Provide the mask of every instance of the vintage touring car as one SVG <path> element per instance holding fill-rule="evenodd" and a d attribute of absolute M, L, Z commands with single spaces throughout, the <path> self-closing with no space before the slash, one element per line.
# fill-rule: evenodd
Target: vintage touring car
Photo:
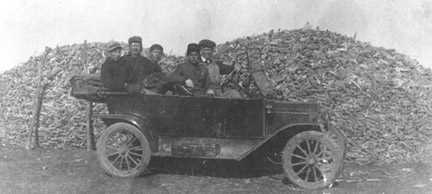
<path fill-rule="evenodd" d="M 108 105 L 109 113 L 96 115 L 103 120 L 107 127 L 103 132 L 97 143 L 97 154 L 103 169 L 109 174 L 120 177 L 132 177 L 139 176 L 147 167 L 152 157 L 198 158 L 207 159 L 216 159 L 241 161 L 260 148 L 265 147 L 268 154 L 280 154 L 284 173 L 291 182 L 301 187 L 309 189 L 321 188 L 332 184 L 342 170 L 345 147 L 343 135 L 334 130 L 328 128 L 326 118 L 317 103 L 293 103 L 281 101 L 262 99 L 230 99 L 214 97 L 200 97 L 188 96 L 129 94 L 124 92 L 114 92 L 104 91 L 102 101 Z M 72 95 L 78 98 L 96 101 L 101 101 L 89 98 L 89 93 L 72 89 Z"/>

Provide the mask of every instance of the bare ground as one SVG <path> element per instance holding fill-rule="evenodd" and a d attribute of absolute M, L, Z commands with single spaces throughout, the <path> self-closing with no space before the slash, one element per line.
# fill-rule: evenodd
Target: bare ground
<path fill-rule="evenodd" d="M 247 193 L 383 193 L 432 193 L 432 176 L 429 170 L 429 165 L 417 163 L 393 165 L 376 165 L 360 166 L 352 164 L 347 164 L 343 173 L 334 186 L 326 189 L 310 191 L 295 187 L 284 180 L 282 174 L 274 173 L 274 169 L 269 170 L 265 165 L 262 169 L 253 169 L 248 167 L 251 162 L 239 163 L 228 161 L 207 161 L 189 160 L 151 159 L 152 174 L 132 179 L 121 179 L 108 176 L 100 167 L 95 153 L 77 149 L 63 150 L 36 150 L 28 151 L 21 148 L 10 146 L 0 146 L 0 193 L 135 193 Z"/>

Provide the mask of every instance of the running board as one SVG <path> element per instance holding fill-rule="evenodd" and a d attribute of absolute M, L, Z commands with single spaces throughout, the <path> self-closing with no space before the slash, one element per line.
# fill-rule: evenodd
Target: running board
<path fill-rule="evenodd" d="M 219 159 L 228 159 L 241 160 L 243 155 L 249 152 L 264 139 L 245 139 L 223 138 L 214 138 L 192 137 L 174 137 L 160 136 L 158 140 L 158 152 L 151 154 L 154 156 L 166 157 L 187 158 Z"/>

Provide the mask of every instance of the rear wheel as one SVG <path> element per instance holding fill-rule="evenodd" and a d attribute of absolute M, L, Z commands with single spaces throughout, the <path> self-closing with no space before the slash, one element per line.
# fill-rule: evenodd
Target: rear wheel
<path fill-rule="evenodd" d="M 114 176 L 123 177 L 135 177 L 140 175 L 148 166 L 151 156 L 151 152 L 148 140 L 142 132 L 136 127 L 127 123 L 120 122 L 111 125 L 104 131 L 97 144 L 97 152 L 98 158 L 103 169 L 108 173 Z"/>
<path fill-rule="evenodd" d="M 288 140 L 288 141 L 282 152 L 283 167 L 287 177 L 288 177 L 291 182 L 301 187 L 308 189 L 314 189 L 326 187 L 333 183 L 337 177 L 343 164 L 343 155 L 339 146 L 338 142 L 336 142 L 326 134 L 318 131 L 306 131 L 297 134 Z"/>

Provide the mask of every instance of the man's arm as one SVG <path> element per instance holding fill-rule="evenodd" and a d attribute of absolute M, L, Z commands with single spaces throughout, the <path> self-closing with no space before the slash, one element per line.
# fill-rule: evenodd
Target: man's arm
<path fill-rule="evenodd" d="M 112 72 L 112 65 L 106 62 L 102 64 L 101 73 L 101 78 L 103 85 L 105 88 L 114 89 L 115 87 L 115 79 Z"/>
<path fill-rule="evenodd" d="M 131 63 L 127 60 L 125 59 L 121 61 L 121 65 L 125 65 L 126 67 L 127 77 L 125 85 L 126 90 L 131 93 L 136 93 L 140 91 L 140 84 L 139 79 L 143 74 L 142 68 L 135 68 L 134 64 Z M 139 67 L 144 67 L 142 66 L 136 66 Z"/>
<path fill-rule="evenodd" d="M 130 62 L 127 58 L 127 56 L 123 56 L 122 58 L 121 56 L 119 63 L 126 68 L 127 75 L 126 82 L 128 84 L 136 82 L 137 74 L 139 73 Z"/>
<path fill-rule="evenodd" d="M 209 76 L 209 72 L 207 71 L 205 71 L 204 76 L 204 82 L 203 86 L 206 91 L 209 89 L 214 89 L 215 87 L 214 83 L 212 83 Z M 206 68 L 205 70 L 207 70 Z"/>
<path fill-rule="evenodd" d="M 151 67 L 151 71 L 152 69 L 151 73 L 157 73 L 162 72 L 162 69 L 158 63 L 154 62 L 151 60 L 145 57 L 142 57 L 145 59 L 145 63 L 149 64 L 145 66 Z"/>
<path fill-rule="evenodd" d="M 185 68 L 183 63 L 178 65 L 177 66 L 174 72 L 173 72 L 169 75 L 168 76 L 168 82 L 176 84 L 179 83 L 184 83 L 187 78 L 184 75 Z"/>
<path fill-rule="evenodd" d="M 160 67 L 161 66 L 155 63 L 154 64 L 155 68 L 154 66 L 154 72 L 162 72 L 162 68 Z"/>
<path fill-rule="evenodd" d="M 213 96 L 217 95 L 215 93 L 217 88 L 219 88 L 219 83 L 217 82 L 213 82 L 210 78 L 209 72 L 207 71 L 205 71 L 205 82 L 204 86 L 206 94 L 207 95 Z"/>
<path fill-rule="evenodd" d="M 220 73 L 220 74 L 224 75 L 222 74 L 227 74 L 231 73 L 234 69 L 234 65 L 226 65 L 221 61 L 216 61 L 217 66 L 218 65 Z"/>

